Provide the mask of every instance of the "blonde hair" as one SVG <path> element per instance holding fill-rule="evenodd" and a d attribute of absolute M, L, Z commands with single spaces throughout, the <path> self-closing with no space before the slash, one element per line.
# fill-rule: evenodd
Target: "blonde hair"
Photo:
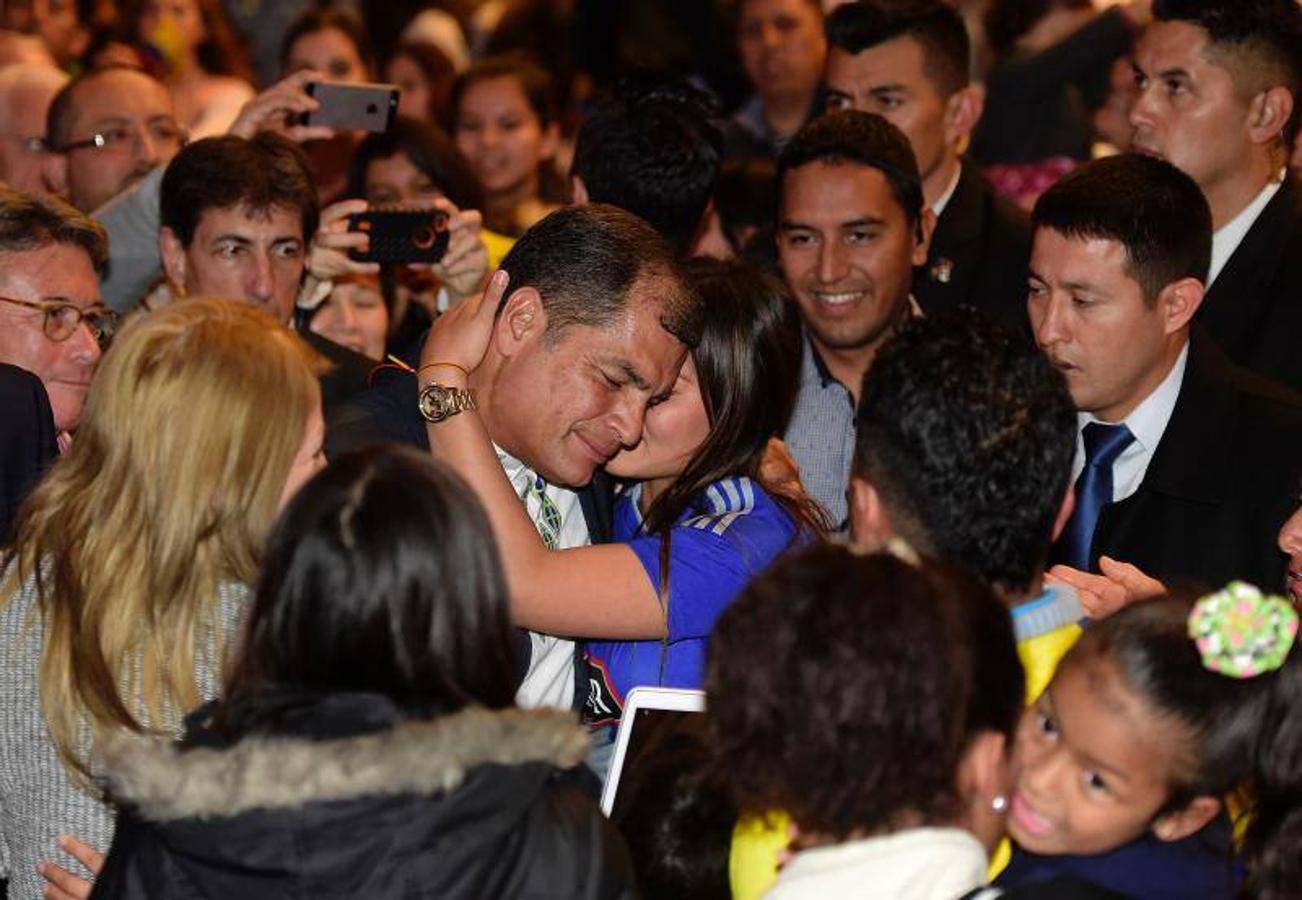
<path fill-rule="evenodd" d="M 195 658 L 215 635 L 221 660 L 220 631 L 213 627 L 220 582 L 255 582 L 259 558 L 311 411 L 319 401 L 320 358 L 295 335 L 257 307 L 235 301 L 195 299 L 177 303 L 128 323 L 104 358 L 88 394 L 85 415 L 69 453 L 55 464 L 22 511 L 6 597 L 34 574 L 44 637 L 40 674 L 41 705 L 50 733 L 68 770 L 85 784 L 89 772 L 85 741 L 110 728 L 164 732 L 201 701 Z"/>

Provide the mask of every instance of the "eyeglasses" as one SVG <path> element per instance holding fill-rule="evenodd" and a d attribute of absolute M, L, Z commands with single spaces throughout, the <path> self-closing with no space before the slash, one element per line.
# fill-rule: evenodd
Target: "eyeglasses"
<path fill-rule="evenodd" d="M 119 317 L 117 313 L 105 306 L 98 304 L 83 309 L 73 304 L 59 301 L 28 301 L 0 296 L 0 301 L 37 310 L 43 314 L 42 330 L 46 337 L 55 342 L 69 340 L 84 321 L 99 345 L 103 347 L 109 343 L 116 327 Z"/>
<path fill-rule="evenodd" d="M 66 144 L 59 148 L 57 152 L 66 153 L 80 149 L 93 149 L 98 152 L 113 153 L 121 153 L 136 147 L 138 142 L 144 138 L 146 129 L 124 126 L 114 126 L 93 134 L 87 139 Z M 149 124 L 147 128 L 149 138 L 158 144 L 179 147 L 184 146 L 188 139 L 188 133 L 173 121 L 160 121 Z"/>

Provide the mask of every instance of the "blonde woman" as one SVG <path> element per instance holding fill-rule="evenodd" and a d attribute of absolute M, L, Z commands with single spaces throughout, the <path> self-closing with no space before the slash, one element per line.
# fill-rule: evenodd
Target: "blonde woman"
<path fill-rule="evenodd" d="M 27 900 L 43 893 L 37 864 L 45 859 L 84 875 L 84 869 L 55 845 L 60 834 L 72 834 L 102 852 L 112 840 L 113 814 L 94 787 L 96 743 L 115 730 L 176 735 L 184 714 L 215 694 L 225 653 L 256 576 L 261 549 L 277 511 L 321 465 L 322 422 L 315 355 L 289 330 L 249 303 L 189 299 L 129 323 L 101 364 L 88 396 L 85 417 L 69 453 L 56 463 L 20 513 L 16 545 L 4 558 L 0 591 L 0 857 L 9 862 L 9 898 Z"/>

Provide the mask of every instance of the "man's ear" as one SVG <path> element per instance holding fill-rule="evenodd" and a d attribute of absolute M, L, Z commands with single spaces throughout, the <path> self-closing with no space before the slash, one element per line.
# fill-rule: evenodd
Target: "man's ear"
<path fill-rule="evenodd" d="M 159 238 L 159 249 L 165 275 L 172 289 L 177 295 L 182 296 L 186 294 L 186 281 L 187 263 L 185 249 L 179 238 L 170 227 L 165 226 L 160 229 Z"/>
<path fill-rule="evenodd" d="M 1196 797 L 1180 809 L 1166 814 L 1155 820 L 1152 827 L 1153 834 L 1161 841 L 1172 842 L 1180 840 L 1198 832 L 1220 813 L 1223 807 L 1220 798 L 1205 795 Z"/>
<path fill-rule="evenodd" d="M 1248 119 L 1248 134 L 1250 141 L 1256 144 L 1269 144 L 1281 135 L 1293 111 L 1295 100 L 1291 92 L 1285 86 L 1275 86 L 1259 93 L 1251 100 Z"/>
<path fill-rule="evenodd" d="M 575 205 L 583 205 L 590 202 L 590 197 L 585 184 L 580 176 L 575 175 L 571 177 L 572 187 L 572 203 Z"/>
<path fill-rule="evenodd" d="M 1051 535 L 1051 542 L 1056 542 L 1061 535 L 1075 508 L 1075 500 L 1074 485 L 1069 483 L 1061 502 L 1060 507 L 1055 519 Z"/>
<path fill-rule="evenodd" d="M 915 244 L 911 262 L 914 267 L 925 265 L 928 256 L 930 241 L 934 232 L 936 221 L 936 216 L 930 207 L 924 204 L 915 231 Z"/>
<path fill-rule="evenodd" d="M 509 358 L 517 353 L 524 345 L 538 338 L 546 331 L 547 323 L 546 312 L 539 293 L 534 287 L 524 286 L 515 290 L 508 295 L 494 325 L 493 345 L 501 356 Z"/>
<path fill-rule="evenodd" d="M 868 553 L 880 550 L 896 534 L 880 496 L 873 485 L 865 478 L 853 476 L 849 485 L 849 511 L 851 543 L 856 551 Z"/>
<path fill-rule="evenodd" d="M 1184 278 L 1166 285 L 1159 294 L 1157 301 L 1165 321 L 1164 328 L 1166 334 L 1172 334 L 1188 326 L 1201 304 L 1204 294 L 1203 284 L 1196 278 Z"/>
<path fill-rule="evenodd" d="M 947 145 L 955 148 L 959 154 L 965 152 L 969 136 L 979 121 L 984 107 L 984 89 L 976 85 L 969 85 L 951 95 L 946 102 L 945 119 L 945 140 Z"/>
<path fill-rule="evenodd" d="M 68 160 L 66 154 L 51 151 L 47 151 L 42 162 L 42 176 L 45 183 L 50 192 L 66 199 L 68 190 Z"/>

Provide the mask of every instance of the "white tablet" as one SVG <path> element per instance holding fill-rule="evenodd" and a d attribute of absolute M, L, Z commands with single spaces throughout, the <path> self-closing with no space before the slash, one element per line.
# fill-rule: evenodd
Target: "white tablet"
<path fill-rule="evenodd" d="M 602 795 L 601 808 L 608 817 L 614 811 L 621 783 L 627 783 L 642 759 L 673 736 L 683 734 L 699 737 L 702 733 L 705 696 L 702 690 L 639 687 L 633 689 L 625 700 L 611 764 Z"/>

